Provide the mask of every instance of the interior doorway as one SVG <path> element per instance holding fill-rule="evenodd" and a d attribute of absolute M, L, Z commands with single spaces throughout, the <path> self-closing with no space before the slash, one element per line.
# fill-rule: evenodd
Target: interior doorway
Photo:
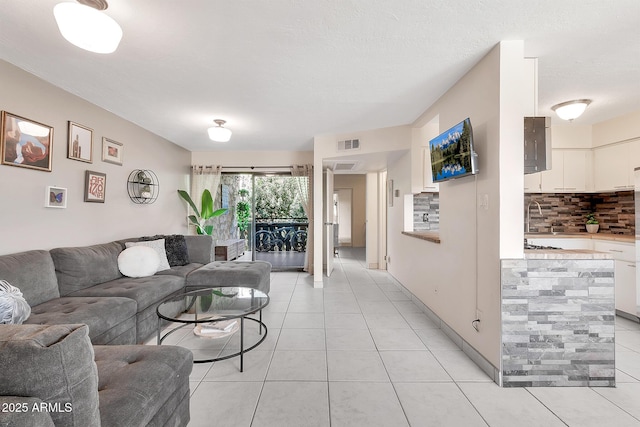
<path fill-rule="evenodd" d="M 334 200 L 336 208 L 336 222 L 338 225 L 338 241 L 337 243 L 339 247 L 349 247 L 353 246 L 352 234 L 353 220 L 353 190 L 350 188 L 334 189 Z"/>

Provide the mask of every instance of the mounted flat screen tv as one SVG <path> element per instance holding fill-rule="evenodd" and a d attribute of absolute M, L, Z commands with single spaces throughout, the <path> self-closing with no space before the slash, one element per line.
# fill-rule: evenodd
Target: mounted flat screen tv
<path fill-rule="evenodd" d="M 432 174 L 434 182 L 440 182 L 478 173 L 477 164 L 477 156 L 474 150 L 473 137 L 473 132 L 469 118 L 468 118 L 429 141 Z"/>

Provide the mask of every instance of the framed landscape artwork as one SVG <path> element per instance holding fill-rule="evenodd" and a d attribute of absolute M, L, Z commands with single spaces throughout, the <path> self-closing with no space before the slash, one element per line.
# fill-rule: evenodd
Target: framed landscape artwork
<path fill-rule="evenodd" d="M 67 208 L 67 189 L 65 188 L 54 186 L 49 186 L 46 188 L 45 201 L 45 207 L 52 208 Z"/>
<path fill-rule="evenodd" d="M 92 163 L 92 134 L 93 130 L 84 126 L 69 121 L 68 138 L 68 158 L 89 163 Z"/>
<path fill-rule="evenodd" d="M 51 172 L 52 168 L 53 133 L 53 127 L 3 111 L 1 115 L 2 127 L 0 137 L 2 164 L 28 168 L 43 171 Z"/>
<path fill-rule="evenodd" d="M 85 188 L 84 201 L 86 202 L 105 203 L 106 185 L 106 174 L 87 170 L 85 174 Z"/>
<path fill-rule="evenodd" d="M 102 161 L 115 164 L 122 166 L 123 162 L 123 144 L 113 140 L 103 137 L 102 156 Z"/>

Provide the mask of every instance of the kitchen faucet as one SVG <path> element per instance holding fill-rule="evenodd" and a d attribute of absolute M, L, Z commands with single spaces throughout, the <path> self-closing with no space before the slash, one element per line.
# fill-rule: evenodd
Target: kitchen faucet
<path fill-rule="evenodd" d="M 533 202 L 537 205 L 539 213 L 542 217 L 542 212 L 540 204 L 537 201 L 531 200 L 527 206 L 526 228 L 526 232 L 529 233 L 530 231 L 530 207 Z"/>

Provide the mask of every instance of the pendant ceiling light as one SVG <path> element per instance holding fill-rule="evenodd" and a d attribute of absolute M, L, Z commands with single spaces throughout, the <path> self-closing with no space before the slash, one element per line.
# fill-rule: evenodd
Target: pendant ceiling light
<path fill-rule="evenodd" d="M 577 118 L 583 114 L 587 107 L 592 101 L 588 99 L 581 99 L 579 100 L 574 100 L 561 103 L 555 105 L 550 108 L 561 118 L 561 119 L 571 121 Z"/>
<path fill-rule="evenodd" d="M 218 125 L 208 129 L 208 134 L 210 139 L 216 142 L 228 142 L 232 134 L 232 131 L 222 126 L 227 122 L 225 120 L 217 119 L 213 121 Z"/>
<path fill-rule="evenodd" d="M 62 36 L 73 45 L 92 52 L 104 54 L 115 52 L 122 37 L 122 30 L 118 23 L 103 12 L 109 6 L 105 0 L 79 0 L 79 3 L 67 2 L 57 4 L 54 8 L 54 16 Z"/>

